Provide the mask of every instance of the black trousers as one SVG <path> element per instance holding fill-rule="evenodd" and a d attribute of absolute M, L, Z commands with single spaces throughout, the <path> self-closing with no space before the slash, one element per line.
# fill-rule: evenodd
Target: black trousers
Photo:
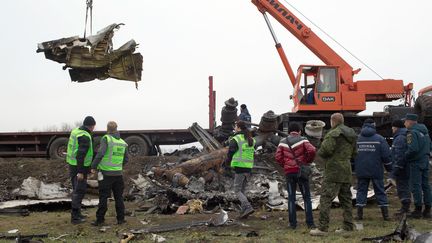
<path fill-rule="evenodd" d="M 72 219 L 78 219 L 80 218 L 82 201 L 85 195 L 87 188 L 87 171 L 88 173 L 87 169 L 84 174 L 84 179 L 80 181 L 77 178 L 78 171 L 77 170 L 77 166 L 74 166 L 70 165 L 69 168 L 70 177 L 72 185 L 73 190 L 72 194 L 72 198 L 71 209 L 72 207 L 71 215 Z"/>
<path fill-rule="evenodd" d="M 108 208 L 107 207 L 108 199 L 111 195 L 111 190 L 114 196 L 116 213 L 117 217 L 117 221 L 124 220 L 124 213 L 125 209 L 123 197 L 124 184 L 123 180 L 123 176 L 104 176 L 103 180 L 99 181 L 99 202 L 98 209 L 96 215 L 97 221 L 102 222 L 104 221 L 105 215 Z"/>

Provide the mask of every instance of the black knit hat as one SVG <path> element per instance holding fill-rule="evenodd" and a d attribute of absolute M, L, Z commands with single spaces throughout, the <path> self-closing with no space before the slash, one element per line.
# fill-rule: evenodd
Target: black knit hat
<path fill-rule="evenodd" d="M 91 116 L 86 116 L 83 122 L 84 127 L 85 126 L 92 126 L 96 125 L 96 123 L 95 119 Z"/>
<path fill-rule="evenodd" d="M 363 124 L 374 124 L 375 122 L 373 119 L 369 118 L 365 120 Z"/>
<path fill-rule="evenodd" d="M 243 104 L 239 107 L 242 109 L 246 109 L 248 107 L 244 104 Z"/>
<path fill-rule="evenodd" d="M 394 120 L 391 125 L 393 127 L 402 128 L 406 127 L 404 125 L 404 122 L 401 120 Z"/>

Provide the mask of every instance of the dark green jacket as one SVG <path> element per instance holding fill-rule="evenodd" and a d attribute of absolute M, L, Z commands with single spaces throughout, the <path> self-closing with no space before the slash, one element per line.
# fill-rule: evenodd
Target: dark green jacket
<path fill-rule="evenodd" d="M 429 155 L 431 151 L 431 140 L 428 133 L 428 130 L 424 124 L 416 124 L 408 130 L 407 137 L 407 142 L 408 148 L 405 154 L 406 161 L 410 162 L 427 163 L 429 162 Z"/>
<path fill-rule="evenodd" d="M 353 129 L 343 125 L 343 124 L 329 130 L 324 139 L 318 152 L 319 156 L 325 160 L 324 180 L 329 182 L 346 183 L 351 183 L 352 179 L 351 158 L 355 157 L 357 153 L 357 147 L 356 145 L 357 135 Z"/>

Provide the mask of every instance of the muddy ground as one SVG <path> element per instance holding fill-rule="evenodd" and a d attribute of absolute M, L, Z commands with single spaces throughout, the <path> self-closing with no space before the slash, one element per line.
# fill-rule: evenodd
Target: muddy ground
<path fill-rule="evenodd" d="M 364 237 L 385 235 L 393 232 L 398 222 L 394 220 L 390 221 L 382 221 L 378 206 L 372 202 L 365 210 L 364 230 L 343 234 L 330 233 L 327 237 L 319 238 L 309 236 L 309 230 L 304 223 L 304 215 L 303 211 L 298 211 L 299 226 L 295 231 L 288 228 L 287 212 L 270 212 L 260 209 L 248 219 L 239 221 L 238 225 L 215 227 L 199 227 L 157 234 L 166 238 L 166 242 L 198 242 L 202 243 L 219 242 L 307 242 L 335 242 L 344 243 L 359 242 Z M 148 226 L 187 222 L 206 219 L 210 216 L 205 214 L 189 215 L 168 215 L 152 214 L 148 215 L 143 212 L 135 212 L 135 216 L 126 216 L 127 224 L 119 226 L 115 224 L 115 211 L 113 202 L 110 202 L 110 207 L 106 217 L 106 224 L 111 227 L 105 232 L 100 232 L 99 228 L 92 226 L 87 222 L 81 225 L 70 225 L 70 211 L 63 209 L 44 211 L 32 212 L 30 216 L 25 217 L 0 215 L 0 236 L 10 230 L 19 229 L 22 235 L 48 233 L 50 238 L 43 238 L 43 242 L 81 242 L 85 243 L 102 242 L 119 242 L 120 236 L 123 232 L 127 232 L 132 229 L 140 229 Z M 333 209 L 331 213 L 331 232 L 342 225 L 342 209 Z M 409 224 L 421 232 L 431 231 L 432 221 L 420 220 L 410 220 Z M 155 242 L 152 238 L 152 234 L 136 235 L 134 242 Z M 390 194 L 391 213 L 394 213 L 399 205 L 394 194 Z M 95 220 L 96 207 L 84 210 L 89 216 L 88 221 Z M 127 202 L 126 206 L 128 211 L 134 211 L 136 205 Z M 239 214 L 229 211 L 230 218 L 236 218 Z M 314 210 L 314 217 L 317 222 L 319 212 Z M 53 239 L 63 235 L 67 235 L 59 240 Z M 0 242 L 16 242 L 4 240 L 0 238 Z"/>
<path fill-rule="evenodd" d="M 299 226 L 297 230 L 290 230 L 288 226 L 287 212 L 270 212 L 264 208 L 257 208 L 256 213 L 246 220 L 239 221 L 235 225 L 219 227 L 200 227 L 158 234 L 166 238 L 167 242 L 358 242 L 364 237 L 369 236 L 384 235 L 392 232 L 398 223 L 394 220 L 387 222 L 382 221 L 380 212 L 375 202 L 371 202 L 365 211 L 364 230 L 342 235 L 332 233 L 324 238 L 318 238 L 310 237 L 304 223 L 304 213 L 299 210 L 298 214 Z M 126 202 L 127 210 L 131 215 L 127 216 L 127 224 L 120 226 L 115 225 L 115 215 L 114 204 L 110 201 L 110 207 L 105 220 L 110 227 L 106 232 L 100 232 L 98 228 L 91 226 L 90 222 L 95 219 L 96 208 L 89 208 L 84 211 L 90 216 L 85 224 L 75 226 L 70 224 L 70 215 L 68 205 L 52 208 L 32 208 L 30 216 L 24 217 L 16 215 L 0 215 L 0 242 L 15 242 L 10 240 L 5 240 L 1 238 L 8 230 L 19 229 L 22 234 L 33 234 L 48 233 L 50 238 L 43 238 L 44 242 L 118 242 L 121 234 L 132 229 L 138 229 L 150 226 L 194 221 L 210 218 L 209 214 L 185 215 L 179 215 L 147 214 L 139 210 L 139 205 L 132 202 Z M 39 159 L 20 158 L 0 159 L 0 200 L 16 199 L 10 191 L 20 186 L 23 180 L 30 176 L 37 178 L 46 183 L 59 182 L 64 186 L 70 188 L 70 182 L 68 176 L 68 166 L 64 161 Z M 156 165 L 184 160 L 180 157 L 173 156 L 165 157 L 145 157 L 132 159 L 125 169 L 126 193 L 132 185 L 130 178 L 136 178 L 139 173 L 144 174 L 152 167 Z M 432 230 L 432 221 L 420 220 L 410 220 L 409 223 L 421 232 L 427 232 Z M 342 221 L 342 211 L 338 209 L 332 209 L 331 230 L 335 230 Z M 395 191 L 391 189 L 389 193 L 391 215 L 395 212 L 399 206 Z M 135 242 L 154 242 L 151 234 L 136 235 Z M 229 217 L 234 219 L 238 216 L 237 212 L 229 211 Z M 319 211 L 315 211 L 314 216 L 317 224 Z M 62 235 L 67 235 L 59 239 L 53 239 Z M 89 197 L 96 197 L 95 193 Z"/>
<path fill-rule="evenodd" d="M 44 182 L 45 183 L 59 183 L 64 187 L 71 188 L 71 184 L 69 176 L 68 164 L 63 160 L 50 160 L 38 158 L 0 158 L 0 164 L 1 168 L 0 173 L 0 202 L 15 199 L 17 198 L 11 194 L 11 191 L 17 188 L 22 184 L 23 180 L 31 176 Z M 132 185 L 132 181 L 128 178 L 136 178 L 139 173 L 144 174 L 153 166 L 163 163 L 176 162 L 182 159 L 181 157 L 173 156 L 166 156 L 162 157 L 147 157 L 133 158 L 125 167 L 124 175 L 126 187 L 124 192 L 127 192 Z"/>

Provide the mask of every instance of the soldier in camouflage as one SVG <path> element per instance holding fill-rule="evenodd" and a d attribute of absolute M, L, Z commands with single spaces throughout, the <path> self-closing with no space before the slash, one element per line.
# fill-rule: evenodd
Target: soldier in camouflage
<path fill-rule="evenodd" d="M 408 130 L 407 137 L 407 150 L 405 153 L 405 158 L 409 166 L 410 175 L 409 180 L 414 200 L 415 209 L 410 216 L 414 218 L 431 218 L 431 210 L 432 198 L 429 180 L 429 158 L 431 150 L 431 140 L 429 136 L 427 127 L 423 124 L 417 123 L 418 117 L 416 114 L 406 114 L 405 125 Z M 422 210 L 423 203 L 425 207 L 423 213 Z"/>
<path fill-rule="evenodd" d="M 357 151 L 356 142 L 357 136 L 354 130 L 344 125 L 344 117 L 341 113 L 336 113 L 331 116 L 331 128 L 324 138 L 318 153 L 322 157 L 326 163 L 324 173 L 323 187 L 320 202 L 320 215 L 318 228 L 310 231 L 310 235 L 315 236 L 323 236 L 327 234 L 329 228 L 330 216 L 330 208 L 333 201 L 337 195 L 343 209 L 343 228 L 336 230 L 337 233 L 353 230 L 352 203 L 352 197 L 350 188 L 352 180 L 352 172 L 350 160 L 357 155 Z"/>

